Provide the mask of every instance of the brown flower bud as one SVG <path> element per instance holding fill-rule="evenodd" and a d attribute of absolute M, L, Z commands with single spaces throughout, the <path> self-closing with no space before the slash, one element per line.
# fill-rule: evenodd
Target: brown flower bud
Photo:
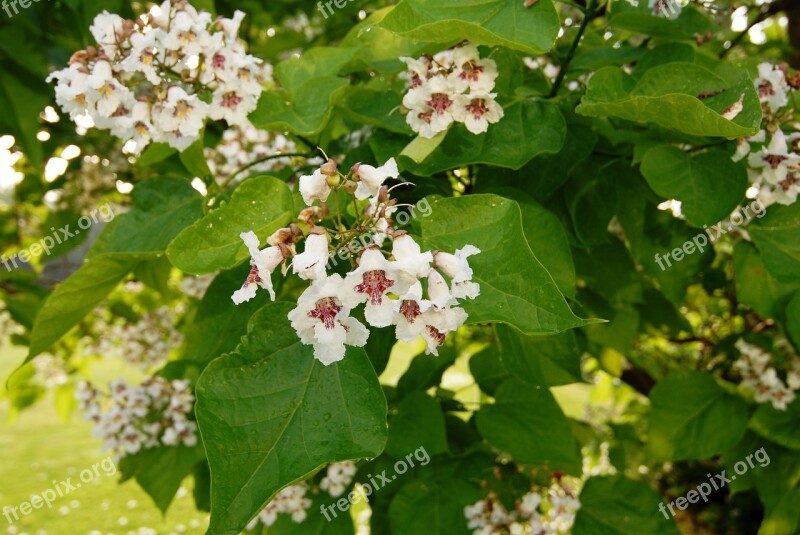
<path fill-rule="evenodd" d="M 336 176 L 338 173 L 337 168 L 338 170 L 338 163 L 330 157 L 327 162 L 320 167 L 320 172 L 327 176 Z"/>
<path fill-rule="evenodd" d="M 345 191 L 349 194 L 351 194 L 355 192 L 358 186 L 359 185 L 355 182 L 351 180 L 348 180 L 343 184 L 342 189 Z"/>

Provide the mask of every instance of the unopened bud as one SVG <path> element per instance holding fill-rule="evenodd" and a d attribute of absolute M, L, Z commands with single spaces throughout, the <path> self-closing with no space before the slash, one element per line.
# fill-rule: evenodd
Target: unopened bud
<path fill-rule="evenodd" d="M 389 198 L 389 190 L 388 186 L 384 185 L 382 187 L 381 185 L 378 195 L 378 201 L 381 203 L 386 203 Z"/>
<path fill-rule="evenodd" d="M 327 162 L 320 167 L 320 172 L 325 175 L 330 176 L 336 176 L 338 173 L 337 168 L 338 170 L 338 163 L 330 157 Z"/>
<path fill-rule="evenodd" d="M 359 174 L 360 166 L 362 165 L 360 161 L 353 166 L 352 167 L 350 171 L 353 180 L 358 181 L 360 180 Z"/>
<path fill-rule="evenodd" d="M 332 175 L 327 175 L 326 178 L 326 184 L 331 188 L 336 188 L 338 187 L 340 183 L 340 179 L 337 173 Z"/>
<path fill-rule="evenodd" d="M 355 182 L 351 180 L 348 180 L 343 184 L 342 189 L 345 191 L 349 194 L 353 194 L 356 190 L 358 186 L 359 185 Z"/>

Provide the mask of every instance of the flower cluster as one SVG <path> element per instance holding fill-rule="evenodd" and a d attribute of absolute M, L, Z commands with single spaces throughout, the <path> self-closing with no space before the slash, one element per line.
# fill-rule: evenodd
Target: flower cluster
<path fill-rule="evenodd" d="M 330 496 L 335 498 L 341 496 L 352 481 L 357 471 L 355 463 L 351 461 L 342 462 L 330 464 L 327 469 L 325 477 L 320 481 L 320 489 L 327 491 Z"/>
<path fill-rule="evenodd" d="M 468 528 L 472 530 L 474 535 L 492 535 L 498 533 L 510 533 L 516 535 L 562 535 L 570 533 L 577 512 L 581 504 L 577 497 L 577 489 L 567 484 L 562 477 L 547 488 L 536 487 L 518 500 L 515 509 L 508 511 L 492 493 L 484 499 L 464 508 L 464 514 L 468 522 Z"/>
<path fill-rule="evenodd" d="M 306 519 L 308 509 L 312 506 L 312 501 L 306 497 L 309 487 L 305 481 L 297 484 L 291 485 L 281 490 L 258 514 L 247 526 L 247 531 L 252 530 L 258 525 L 259 521 L 267 526 L 271 526 L 276 522 L 278 514 L 289 514 L 295 523 L 301 523 Z"/>
<path fill-rule="evenodd" d="M 495 100 L 496 94 L 492 93 L 498 73 L 495 61 L 487 58 L 482 59 L 476 46 L 465 44 L 455 48 L 443 51 L 433 56 L 426 55 L 418 59 L 401 57 L 408 67 L 409 89 L 403 99 L 403 106 L 409 110 L 405 118 L 410 127 L 422 137 L 431 138 L 448 129 L 453 122 L 463 122 L 467 129 L 474 134 L 486 133 L 489 123 L 497 123 L 504 115 L 503 109 Z"/>
<path fill-rule="evenodd" d="M 205 155 L 212 173 L 218 181 L 223 182 L 239 170 L 248 166 L 250 173 L 277 171 L 283 168 L 291 161 L 291 157 L 274 157 L 284 153 L 294 153 L 296 149 L 294 142 L 282 135 L 258 129 L 248 124 L 241 127 L 226 130 L 223 134 L 221 141 L 215 148 L 205 148 Z"/>
<path fill-rule="evenodd" d="M 57 79 L 56 101 L 72 119 L 88 117 L 96 127 L 107 130 L 125 142 L 129 151 L 138 154 L 152 141 L 166 143 L 179 150 L 184 150 L 198 139 L 207 119 L 226 120 L 231 125 L 248 125 L 247 116 L 255 107 L 262 90 L 262 81 L 270 74 L 259 59 L 247 53 L 237 36 L 244 13 L 237 10 L 232 20 L 219 17 L 213 21 L 210 13 L 196 10 L 185 0 L 167 0 L 134 22 L 104 11 L 95 18 L 90 30 L 98 45 L 74 53 L 67 68 L 51 74 L 48 80 Z"/>
<path fill-rule="evenodd" d="M 31 361 L 34 370 L 34 374 L 32 378 L 32 383 L 45 389 L 51 389 L 66 384 L 69 379 L 64 358 L 59 358 L 51 354 L 45 353 L 37 356 Z"/>
<path fill-rule="evenodd" d="M 207 275 L 193 276 L 187 276 L 181 281 L 180 286 L 181 291 L 190 298 L 199 300 L 203 298 L 208 288 L 213 281 L 216 275 L 214 274 L 205 274 Z"/>
<path fill-rule="evenodd" d="M 756 402 L 761 403 L 770 402 L 775 409 L 785 411 L 788 405 L 793 402 L 796 397 L 796 392 L 800 390 L 800 358 L 793 355 L 789 365 L 790 369 L 786 375 L 786 383 L 781 378 L 774 367 L 769 366 L 772 356 L 761 348 L 739 339 L 736 345 L 742 355 L 732 366 L 743 376 L 742 385 L 753 391 Z"/>
<path fill-rule="evenodd" d="M 253 298 L 258 287 L 266 289 L 275 300 L 271 274 L 282 263 L 284 275 L 290 268 L 286 262 L 291 259 L 291 271 L 311 284 L 298 299 L 297 307 L 289 313 L 289 318 L 302 343 L 314 346 L 314 357 L 327 365 L 344 358 L 346 345 L 359 347 L 365 345 L 369 334 L 367 327 L 350 313 L 363 303 L 366 322 L 373 327 L 395 326 L 397 340 L 409 342 L 421 336 L 426 340 L 428 353 L 438 354 L 437 348 L 443 344 L 447 333 L 454 331 L 466 321 L 467 313 L 457 305 L 459 299 L 478 297 L 480 288 L 472 279 L 473 273 L 467 258 L 480 252 L 475 246 L 467 245 L 451 254 L 443 251 L 423 251 L 413 238 L 403 231 L 394 229 L 392 215 L 398 208 L 384 180 L 400 175 L 394 159 L 379 168 L 357 163 L 346 176 L 338 172 L 336 161 L 330 160 L 312 174 L 299 179 L 300 192 L 308 207 L 299 214 L 297 224 L 278 230 L 267 239 L 268 248 L 260 249 L 260 239 L 252 232 L 243 232 L 241 236 L 251 255 L 251 270 L 242 288 L 234 293 L 232 299 L 237 304 Z M 325 203 L 330 194 L 339 195 L 340 190 L 353 196 L 355 219 L 351 228 L 344 228 L 340 211 L 336 230 L 319 225 L 330 213 Z M 333 254 L 347 250 L 359 257 L 345 276 L 327 271 Z M 296 246 L 305 236 L 299 225 L 308 229 L 303 252 L 297 253 Z M 388 238 L 392 241 L 391 253 L 385 252 L 381 244 Z M 353 245 L 370 241 L 354 252 Z"/>
<path fill-rule="evenodd" d="M 257 525 L 259 521 L 268 527 L 273 525 L 277 519 L 278 514 L 289 514 L 295 523 L 301 523 L 306 519 L 308 510 L 313 502 L 306 495 L 310 489 L 309 483 L 304 481 L 297 484 L 289 486 L 280 491 L 248 525 L 246 530 L 253 530 Z M 356 472 L 356 466 L 351 460 L 337 463 L 330 464 L 327 468 L 326 474 L 320 482 L 319 489 L 325 491 L 333 498 L 340 497 L 351 483 Z"/>
<path fill-rule="evenodd" d="M 677 19 L 682 10 L 682 7 L 678 0 L 649 0 L 649 7 L 654 15 L 672 19 Z M 626 0 L 629 4 L 635 7 L 639 6 L 639 0 Z"/>
<path fill-rule="evenodd" d="M 180 345 L 184 336 L 174 327 L 175 311 L 165 305 L 153 311 L 145 313 L 134 323 L 119 321 L 110 324 L 99 316 L 93 330 L 103 335 L 95 337 L 86 349 L 86 354 L 121 358 L 129 364 L 145 371 L 158 367 L 167 360 L 170 350 Z"/>
<path fill-rule="evenodd" d="M 122 379 L 110 383 L 110 394 L 104 394 L 85 381 L 80 383 L 75 394 L 85 419 L 94 423 L 93 435 L 104 440 L 103 450 L 113 452 L 117 459 L 147 449 L 158 447 L 183 445 L 191 447 L 197 443 L 197 424 L 188 418 L 193 412 L 194 396 L 190 391 L 188 381 L 174 380 L 170 382 L 158 376 L 150 376 L 138 386 L 130 386 Z"/>
<path fill-rule="evenodd" d="M 763 108 L 766 126 L 757 135 L 739 140 L 737 152 L 733 157 L 734 161 L 746 160 L 752 188 L 751 196 L 757 197 L 760 203 L 765 207 L 777 204 L 790 205 L 796 201 L 800 192 L 800 156 L 797 152 L 797 145 L 800 141 L 800 132 L 793 132 L 788 135 L 782 130 L 781 123 L 792 121 L 792 113 L 789 108 L 792 87 L 783 68 L 777 68 L 767 62 L 758 66 L 759 76 L 755 81 Z M 760 146 L 757 151 L 752 149 L 752 143 Z"/>

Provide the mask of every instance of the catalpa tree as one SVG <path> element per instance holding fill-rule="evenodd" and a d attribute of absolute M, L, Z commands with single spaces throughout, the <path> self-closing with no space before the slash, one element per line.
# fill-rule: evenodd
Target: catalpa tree
<path fill-rule="evenodd" d="M 339 0 L 315 2 L 62 0 L 50 3 L 6 2 L 0 37 L 2 232 L 3 343 L 28 348 L 6 383 L 9 407 L 20 415 L 50 390 L 61 414 L 80 413 L 126 479 L 135 479 L 164 513 L 187 478 L 198 509 L 210 512 L 207 533 L 602 534 L 750 533 L 788 535 L 800 532 L 800 167 L 798 112 L 800 12 L 794 2 L 674 0 Z M 91 371 L 99 361 L 114 363 L 117 379 Z"/>

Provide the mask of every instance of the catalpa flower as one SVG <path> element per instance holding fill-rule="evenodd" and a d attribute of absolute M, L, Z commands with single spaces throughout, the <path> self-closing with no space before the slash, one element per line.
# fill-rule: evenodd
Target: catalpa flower
<path fill-rule="evenodd" d="M 363 253 L 359 262 L 359 266 L 346 277 L 342 294 L 343 302 L 351 308 L 365 302 L 365 316 L 370 325 L 377 327 L 385 327 L 391 324 L 393 313 L 392 301 L 387 295 L 389 291 L 395 289 L 397 280 L 393 266 L 384 256 L 382 252 L 375 248 L 370 248 Z"/>
<path fill-rule="evenodd" d="M 257 288 L 260 287 L 268 291 L 272 300 L 275 299 L 271 275 L 274 270 L 284 259 L 282 251 L 279 247 L 272 246 L 259 251 L 259 241 L 254 232 L 250 231 L 240 235 L 251 255 L 251 270 L 241 289 L 233 293 L 232 300 L 238 305 L 255 297 Z"/>
<path fill-rule="evenodd" d="M 356 199 L 363 200 L 377 195 L 383 182 L 389 178 L 397 178 L 399 174 L 398 166 L 394 158 L 390 158 L 383 166 L 376 168 L 372 166 L 363 164 L 358 164 L 353 168 L 352 173 L 358 180 L 358 186 L 355 192 Z"/>
<path fill-rule="evenodd" d="M 481 58 L 477 47 L 467 44 L 441 52 L 432 58 L 425 56 L 419 59 L 401 58 L 408 66 L 409 89 L 403 99 L 403 106 L 408 109 L 406 120 L 410 127 L 422 137 L 431 138 L 448 129 L 453 122 L 463 122 L 471 133 L 478 134 L 486 132 L 490 124 L 498 122 L 504 115 L 492 92 L 498 74 L 496 63 L 489 58 Z"/>
<path fill-rule="evenodd" d="M 781 70 L 768 63 L 763 63 L 758 66 L 759 77 L 755 81 L 761 102 L 767 105 L 773 114 L 788 104 L 789 100 L 788 95 L 790 88 L 786 80 L 785 73 Z"/>
<path fill-rule="evenodd" d="M 315 358 L 326 365 L 342 360 L 345 354 L 345 345 L 361 347 L 366 344 L 369 333 L 368 329 L 356 319 L 350 316 L 350 309 L 342 303 L 342 293 L 344 286 L 344 281 L 340 275 L 334 274 L 328 277 L 314 280 L 298 299 L 297 307 L 291 311 L 288 316 L 292 326 L 297 332 L 302 343 L 313 346 Z"/>

